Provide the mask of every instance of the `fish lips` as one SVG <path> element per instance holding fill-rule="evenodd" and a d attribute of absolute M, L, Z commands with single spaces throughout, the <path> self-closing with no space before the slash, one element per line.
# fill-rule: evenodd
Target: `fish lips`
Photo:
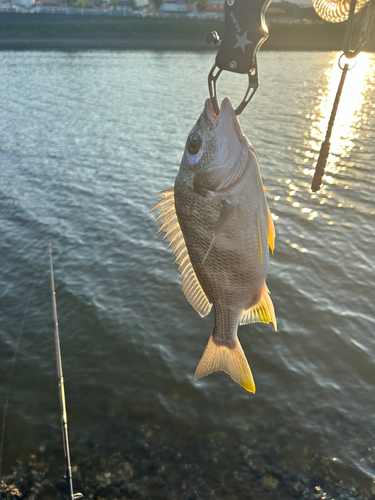
<path fill-rule="evenodd" d="M 219 128 L 224 137 L 229 134 L 233 129 L 235 131 L 240 144 L 245 144 L 247 141 L 243 133 L 230 98 L 225 97 L 221 104 L 220 110 L 218 116 L 215 112 L 210 98 L 207 99 L 205 103 L 205 115 L 210 131 Z"/>

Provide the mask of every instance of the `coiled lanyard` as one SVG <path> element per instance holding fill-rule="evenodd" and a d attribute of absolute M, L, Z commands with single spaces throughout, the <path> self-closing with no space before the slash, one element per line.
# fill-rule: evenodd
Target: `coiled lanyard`
<path fill-rule="evenodd" d="M 354 22 L 354 15 L 356 11 L 357 0 L 351 0 L 347 26 L 343 46 L 343 52 L 339 59 L 338 63 L 342 73 L 332 110 L 324 142 L 322 143 L 311 187 L 312 192 L 316 192 L 320 189 L 330 148 L 330 140 L 333 127 L 343 88 L 347 72 L 355 66 L 355 58 L 363 48 L 368 39 L 374 18 L 375 10 L 375 0 L 371 0 L 367 6 L 367 11 L 358 40 L 357 44 L 354 49 L 351 49 L 352 43 L 352 38 Z M 352 68 L 349 68 L 350 59 L 354 61 Z M 342 66 L 342 59 L 345 57 L 347 61 Z"/>
<path fill-rule="evenodd" d="M 223 39 L 221 40 L 216 32 L 207 33 L 205 38 L 207 43 L 212 44 L 221 43 L 215 62 L 208 76 L 208 84 L 211 101 L 214 111 L 218 115 L 220 111 L 217 92 L 217 81 L 223 70 L 248 75 L 248 87 L 245 95 L 241 102 L 235 110 L 236 115 L 241 114 L 252 98 L 259 85 L 259 74 L 257 60 L 258 51 L 268 37 L 268 29 L 265 23 L 265 13 L 272 0 L 225 0 L 225 23 Z M 320 188 L 330 148 L 330 139 L 344 83 L 349 67 L 349 61 L 353 60 L 364 47 L 368 39 L 375 14 L 375 0 L 369 0 L 365 17 L 355 49 L 351 49 L 355 12 L 364 6 L 365 0 L 351 0 L 348 13 L 346 0 L 313 0 L 314 7 L 319 15 L 329 22 L 339 22 L 348 19 L 343 45 L 343 52 L 339 60 L 339 66 L 342 70 L 342 74 L 329 122 L 324 142 L 322 144 L 313 179 L 311 188 L 313 192 L 317 192 Z M 342 60 L 345 55 L 346 61 L 342 66 Z"/>

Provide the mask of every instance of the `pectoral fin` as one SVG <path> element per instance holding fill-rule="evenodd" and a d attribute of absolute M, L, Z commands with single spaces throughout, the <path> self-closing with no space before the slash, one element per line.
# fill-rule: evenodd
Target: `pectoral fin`
<path fill-rule="evenodd" d="M 229 203 L 225 200 L 223 200 L 222 205 L 223 205 L 218 219 L 215 226 L 213 238 L 207 251 L 203 259 L 202 264 L 204 263 L 208 256 L 218 235 L 220 234 L 225 227 L 227 227 L 229 223 L 237 211 L 238 205 L 233 205 Z"/>

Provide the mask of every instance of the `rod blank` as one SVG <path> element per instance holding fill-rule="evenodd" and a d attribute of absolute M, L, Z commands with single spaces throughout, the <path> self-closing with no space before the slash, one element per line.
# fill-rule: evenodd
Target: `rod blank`
<path fill-rule="evenodd" d="M 51 244 L 49 244 L 50 267 L 53 314 L 55 325 L 55 345 L 57 369 L 60 403 L 62 428 L 63 442 L 66 465 L 66 478 L 69 490 L 69 500 L 73 500 L 83 497 L 81 493 L 74 494 L 70 456 L 68 433 L 68 426 L 65 396 L 64 382 L 60 344 L 58 323 L 56 299 L 56 295 L 54 281 L 54 276 Z"/>

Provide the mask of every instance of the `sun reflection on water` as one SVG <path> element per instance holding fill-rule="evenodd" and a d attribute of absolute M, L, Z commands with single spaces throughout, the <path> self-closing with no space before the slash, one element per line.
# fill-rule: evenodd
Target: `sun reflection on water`
<path fill-rule="evenodd" d="M 374 81 L 373 73 L 374 59 L 373 54 L 361 53 L 357 56 L 357 63 L 348 73 L 346 78 L 332 133 L 330 153 L 327 162 L 324 182 L 331 185 L 336 182 L 333 175 L 343 171 L 347 168 L 340 164 L 340 159 L 347 158 L 355 145 L 355 141 L 359 136 L 359 130 L 362 124 L 367 121 L 367 113 L 364 106 L 366 93 Z M 310 128 L 310 139 L 307 145 L 312 149 L 307 149 L 305 153 L 307 161 L 312 159 L 317 160 L 321 144 L 324 139 L 334 101 L 342 73 L 338 65 L 339 53 L 332 67 L 326 70 L 328 85 L 326 90 L 319 89 L 320 101 L 315 108 L 313 114 L 305 116 L 312 121 Z M 304 174 L 312 176 L 315 170 L 306 168 Z"/>
<path fill-rule="evenodd" d="M 300 166 L 300 171 L 306 178 L 301 183 L 301 177 L 283 179 L 279 178 L 277 182 L 284 184 L 285 194 L 281 199 L 279 195 L 273 197 L 274 202 L 286 200 L 290 208 L 298 211 L 304 220 L 313 221 L 318 218 L 327 225 L 340 224 L 341 216 L 335 217 L 336 212 L 332 212 L 333 207 L 340 209 L 354 207 L 352 196 L 345 196 L 346 190 L 353 187 L 352 177 L 346 174 L 347 169 L 355 166 L 355 160 L 349 158 L 353 148 L 363 151 L 363 141 L 369 136 L 365 131 L 375 112 L 375 103 L 369 102 L 368 97 L 375 82 L 374 72 L 375 64 L 375 55 L 366 53 L 359 54 L 354 67 L 348 71 L 331 136 L 331 145 L 321 189 L 318 193 L 311 193 L 310 187 L 321 145 L 325 138 L 328 124 L 342 73 L 338 63 L 341 54 L 339 52 L 323 72 L 325 83 L 320 80 L 320 87 L 311 88 L 310 93 L 316 98 L 311 103 L 310 113 L 305 115 L 307 125 L 303 147 L 299 149 L 288 145 L 288 150 L 294 153 L 294 162 Z M 296 241 L 286 240 L 291 248 L 303 253 L 307 252 L 308 240 L 302 246 L 301 235 Z M 357 210 L 368 210 L 356 205 Z"/>

